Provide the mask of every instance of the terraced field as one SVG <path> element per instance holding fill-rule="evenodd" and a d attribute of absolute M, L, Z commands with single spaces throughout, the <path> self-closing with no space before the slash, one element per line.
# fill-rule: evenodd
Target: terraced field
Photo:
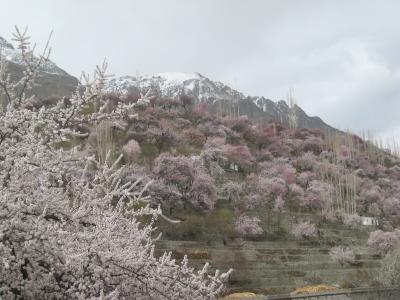
<path fill-rule="evenodd" d="M 203 241 L 180 241 L 162 240 L 157 243 L 157 251 L 172 251 L 175 258 L 180 259 L 187 254 L 193 266 L 200 267 L 206 262 L 210 262 L 213 267 L 223 270 L 233 267 L 235 271 L 230 278 L 229 286 L 232 291 L 253 291 L 258 293 L 269 294 L 283 293 L 293 291 L 295 288 L 311 284 L 321 283 L 333 285 L 344 288 L 371 286 L 374 282 L 374 275 L 380 266 L 380 259 L 369 254 L 365 246 L 370 231 L 375 228 L 367 227 L 352 229 L 343 225 L 325 224 L 319 227 L 320 237 L 317 241 L 297 241 L 289 239 L 270 241 L 266 240 L 256 241 L 246 241 L 238 239 L 226 244 L 218 241 L 207 242 Z M 329 254 L 333 241 L 350 246 L 356 251 L 356 261 L 352 264 L 343 266 L 332 261 Z"/>

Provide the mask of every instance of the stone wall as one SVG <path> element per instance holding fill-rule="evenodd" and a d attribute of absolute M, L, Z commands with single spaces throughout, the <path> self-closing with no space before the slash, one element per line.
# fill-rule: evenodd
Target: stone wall
<path fill-rule="evenodd" d="M 223 270 L 234 268 L 235 270 L 230 279 L 229 287 L 232 292 L 239 291 L 251 291 L 263 294 L 277 294 L 290 292 L 299 287 L 321 283 L 337 286 L 341 288 L 368 287 L 374 284 L 374 278 L 380 267 L 380 259 L 369 254 L 366 245 L 371 228 L 361 227 L 356 230 L 343 225 L 323 223 L 319 225 L 320 237 L 312 241 L 296 241 L 288 235 L 281 232 L 282 228 L 290 227 L 292 222 L 296 222 L 302 218 L 309 219 L 314 217 L 300 214 L 294 214 L 278 216 L 266 216 L 262 227 L 270 232 L 260 240 L 245 240 L 238 238 L 227 241 L 213 239 L 201 241 L 184 241 L 160 240 L 157 245 L 158 252 L 171 251 L 176 259 L 181 259 L 186 254 L 193 266 L 200 267 L 206 262 L 210 262 L 213 267 Z M 356 250 L 356 260 L 354 264 L 342 266 L 332 261 L 329 255 L 330 248 L 338 244 L 353 246 Z"/>

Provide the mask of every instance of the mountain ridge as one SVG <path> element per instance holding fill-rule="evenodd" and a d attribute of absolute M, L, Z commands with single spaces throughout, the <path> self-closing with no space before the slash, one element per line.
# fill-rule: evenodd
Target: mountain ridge
<path fill-rule="evenodd" d="M 198 103 L 207 103 L 208 109 L 214 112 L 224 114 L 246 115 L 253 120 L 278 121 L 285 125 L 289 124 L 291 110 L 284 100 L 275 102 L 262 96 L 249 96 L 221 82 L 212 80 L 198 72 L 164 72 L 151 75 L 133 76 L 122 76 L 110 79 L 106 86 L 106 91 L 121 94 L 145 94 L 150 88 L 153 96 L 167 98 L 178 98 L 183 94 L 190 96 Z M 50 60 L 45 62 L 39 70 L 38 78 L 33 88 L 27 95 L 35 95 L 40 98 L 69 96 L 75 90 L 79 83 L 78 79 L 70 75 Z M 16 80 L 22 77 L 24 69 L 21 55 L 17 49 L 0 35 L 0 45 L 1 55 L 7 60 L 12 79 Z M 297 126 L 301 128 L 317 129 L 333 131 L 339 131 L 324 122 L 321 118 L 307 115 L 299 106 L 295 106 L 295 111 L 297 118 Z"/>
<path fill-rule="evenodd" d="M 285 125 L 290 124 L 289 115 L 292 111 L 284 100 L 280 100 L 276 102 L 262 96 L 248 96 L 238 91 L 219 81 L 214 81 L 203 75 L 197 72 L 190 73 L 180 72 L 168 72 L 151 75 L 127 76 L 123 76 L 111 79 L 105 89 L 109 92 L 138 95 L 145 94 L 149 89 L 155 97 L 176 98 L 183 94 L 192 97 L 196 103 L 206 102 L 212 112 L 220 112 L 226 114 L 234 112 L 239 115 L 247 115 L 250 119 L 257 120 L 278 121 Z M 327 124 L 318 116 L 308 116 L 297 104 L 294 109 L 297 117 L 297 126 L 312 129 L 319 129 L 333 131 L 340 131 Z"/>
<path fill-rule="evenodd" d="M 43 63 L 39 69 L 37 78 L 31 90 L 27 91 L 27 96 L 35 95 L 40 98 L 57 97 L 69 96 L 73 92 L 74 92 L 79 83 L 78 79 L 68 73 L 59 67 L 49 59 Z M 8 70 L 8 74 L 10 74 L 11 80 L 15 82 L 23 77 L 25 69 L 20 51 L 5 39 L 0 36 L 0 53 L 7 63 Z M 34 56 L 34 61 L 37 62 L 39 58 Z M 0 92 L 0 104 L 3 100 Z"/>

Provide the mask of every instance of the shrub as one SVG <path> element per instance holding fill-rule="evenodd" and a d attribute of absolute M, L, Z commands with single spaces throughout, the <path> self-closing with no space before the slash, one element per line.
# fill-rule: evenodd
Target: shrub
<path fill-rule="evenodd" d="M 377 280 L 382 286 L 389 287 L 400 286 L 400 247 L 397 247 L 388 253 L 382 262 L 382 264 L 377 276 Z"/>
<path fill-rule="evenodd" d="M 314 153 L 315 154 L 319 155 L 321 152 L 324 144 L 323 140 L 319 137 L 307 137 L 305 141 L 304 140 L 303 150 L 306 152 L 310 151 Z"/>
<path fill-rule="evenodd" d="M 400 199 L 393 197 L 392 197 L 385 199 L 383 202 L 383 210 L 387 216 L 389 216 L 400 217 Z"/>
<path fill-rule="evenodd" d="M 383 199 L 383 193 L 379 187 L 377 186 L 368 187 L 370 186 L 363 186 L 361 192 L 361 196 L 363 200 L 363 203 L 366 205 L 374 203 L 382 203 Z"/>
<path fill-rule="evenodd" d="M 291 234 L 298 240 L 305 240 L 316 237 L 317 235 L 317 230 L 315 225 L 309 222 L 300 222 L 302 223 L 294 224 L 291 230 Z"/>
<path fill-rule="evenodd" d="M 289 186 L 289 190 L 292 195 L 297 198 L 302 198 L 304 196 L 304 192 L 303 188 L 299 185 L 295 184 L 290 184 Z"/>
<path fill-rule="evenodd" d="M 246 131 L 250 124 L 250 122 L 247 116 L 246 115 L 242 115 L 237 118 L 227 118 L 226 124 L 233 130 L 237 132 L 242 132 Z"/>
<path fill-rule="evenodd" d="M 255 236 L 260 235 L 264 232 L 263 231 L 259 224 L 260 224 L 260 219 L 257 217 L 250 217 L 245 215 L 241 215 L 236 221 L 235 225 L 237 232 L 245 236 Z"/>
<path fill-rule="evenodd" d="M 360 216 L 355 214 L 344 214 L 343 217 L 343 224 L 347 225 L 351 227 L 357 227 L 357 226 L 361 225 L 361 221 L 362 221 Z"/>
<path fill-rule="evenodd" d="M 285 202 L 281 195 L 279 195 L 275 198 L 274 211 L 283 211 L 285 203 Z"/>
<path fill-rule="evenodd" d="M 350 148 L 345 145 L 340 145 L 338 149 L 337 150 L 338 158 L 342 161 L 346 161 L 346 160 L 350 159 L 351 153 Z"/>
<path fill-rule="evenodd" d="M 336 246 L 338 247 L 334 247 L 330 250 L 329 254 L 332 260 L 338 263 L 342 266 L 346 263 L 351 264 L 355 262 L 355 255 L 353 251 L 349 248 L 344 247 L 340 246 Z"/>
<path fill-rule="evenodd" d="M 141 150 L 140 146 L 136 140 L 132 139 L 129 142 L 123 146 L 122 151 L 126 160 L 132 162 L 136 160 L 139 156 L 141 154 Z"/>
<path fill-rule="evenodd" d="M 297 178 L 297 183 L 304 188 L 307 188 L 310 182 L 314 179 L 315 176 L 316 175 L 311 172 L 307 171 L 300 173 Z"/>
<path fill-rule="evenodd" d="M 172 147 L 178 146 L 179 145 L 181 141 L 181 137 L 178 135 L 173 131 L 166 127 L 167 128 L 160 128 L 151 126 L 146 132 L 146 142 L 151 144 L 155 146 L 157 149 L 159 153 L 160 153 Z"/>
<path fill-rule="evenodd" d="M 184 136 L 185 135 L 187 142 L 191 144 L 199 147 L 204 145 L 206 138 L 198 129 L 192 128 L 188 128 L 183 131 Z"/>
<path fill-rule="evenodd" d="M 308 171 L 312 171 L 317 161 L 317 159 L 315 155 L 311 152 L 305 152 L 298 160 L 297 158 L 296 165 L 297 169 L 302 172 Z"/>
<path fill-rule="evenodd" d="M 259 151 L 265 147 L 272 143 L 274 135 L 274 130 L 270 127 L 266 127 L 262 128 L 254 126 L 250 127 L 245 131 L 243 135 L 246 140 L 252 143 L 256 146 Z"/>
<path fill-rule="evenodd" d="M 222 192 L 227 198 L 230 202 L 234 203 L 238 203 L 240 199 L 240 195 L 242 191 L 242 188 L 240 183 L 229 181 L 228 182 L 224 184 L 222 188 Z"/>
<path fill-rule="evenodd" d="M 204 166 L 212 177 L 217 179 L 222 178 L 225 173 L 225 166 L 227 163 L 227 159 L 224 154 L 222 150 L 218 148 L 207 148 L 201 152 L 200 157 Z"/>

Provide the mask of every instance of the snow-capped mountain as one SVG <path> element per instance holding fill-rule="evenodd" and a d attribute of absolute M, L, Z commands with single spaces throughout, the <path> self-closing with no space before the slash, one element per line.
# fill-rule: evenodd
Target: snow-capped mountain
<path fill-rule="evenodd" d="M 122 94 L 133 94 L 146 93 L 150 88 L 152 95 L 157 97 L 176 98 L 183 94 L 191 96 L 197 102 L 207 102 L 211 111 L 233 111 L 237 112 L 241 115 L 245 115 L 254 120 L 264 119 L 269 120 L 278 120 L 285 124 L 289 123 L 289 115 L 290 109 L 284 100 L 276 102 L 263 97 L 257 97 L 247 96 L 218 81 L 213 81 L 199 73 L 169 72 L 151 75 L 131 76 L 124 76 L 110 80 L 107 86 L 108 92 L 116 92 Z M 309 117 L 301 108 L 297 106 L 298 126 L 306 128 L 334 129 L 317 117 Z"/>
<path fill-rule="evenodd" d="M 157 96 L 174 98 L 182 94 L 190 95 L 198 101 L 212 104 L 216 101 L 223 99 L 244 98 L 244 95 L 219 82 L 212 81 L 199 73 L 170 72 L 166 73 L 161 73 L 148 76 L 126 76 L 113 79 L 109 82 L 108 90 L 125 93 L 133 93 L 139 91 L 143 92 L 151 89 L 152 94 Z"/>
<path fill-rule="evenodd" d="M 122 94 L 136 94 L 145 93 L 151 88 L 151 94 L 158 97 L 177 98 L 183 94 L 190 96 L 197 102 L 206 102 L 210 110 L 216 112 L 228 112 L 247 116 L 254 120 L 278 120 L 285 124 L 289 123 L 289 107 L 284 100 L 275 102 L 263 97 L 247 96 L 223 83 L 211 80 L 199 73 L 170 72 L 151 75 L 131 76 L 125 76 L 111 79 L 106 86 L 107 92 L 116 92 Z M 40 70 L 39 77 L 31 93 L 41 97 L 69 95 L 77 88 L 78 80 L 60 68 L 51 61 L 47 61 Z M 11 43 L 0 36 L 0 48 L 1 54 L 9 63 L 9 68 L 13 78 L 20 78 L 24 69 L 21 56 Z M 333 130 L 333 128 L 326 124 L 318 117 L 309 117 L 300 107 L 296 107 L 299 127 L 310 128 L 328 129 Z"/>
<path fill-rule="evenodd" d="M 39 70 L 38 78 L 35 83 L 34 88 L 29 92 L 40 97 L 57 96 L 61 96 L 70 95 L 75 89 L 78 83 L 78 80 L 60 68 L 53 62 L 49 60 L 45 62 Z M 23 64 L 22 57 L 19 50 L 17 49 L 10 43 L 7 40 L 0 36 L 0 54 L 8 63 L 8 67 L 12 78 L 17 79 L 22 77 L 24 69 Z M 34 59 L 39 60 L 36 56 Z"/>
<path fill-rule="evenodd" d="M 21 65 L 23 62 L 22 56 L 19 51 L 15 49 L 13 45 L 6 40 L 0 36 L 0 47 L 1 55 L 5 57 L 6 60 L 13 63 Z M 65 76 L 63 75 L 68 75 L 65 71 L 60 68 L 53 62 L 49 60 L 49 61 L 44 62 L 40 70 L 41 71 L 50 74 L 55 74 Z M 33 59 L 38 60 L 37 56 Z"/>

